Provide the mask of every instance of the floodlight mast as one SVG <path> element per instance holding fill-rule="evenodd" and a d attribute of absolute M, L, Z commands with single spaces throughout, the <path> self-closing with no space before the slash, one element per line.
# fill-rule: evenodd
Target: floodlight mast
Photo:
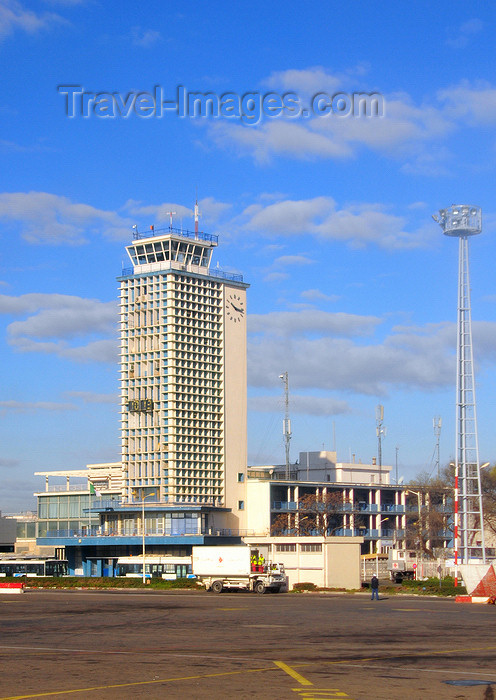
<path fill-rule="evenodd" d="M 482 563 L 486 562 L 482 496 L 479 459 L 472 335 L 468 238 L 478 234 L 482 231 L 482 219 L 480 207 L 464 205 L 454 205 L 439 211 L 439 216 L 432 217 L 441 227 L 445 235 L 459 238 L 458 304 L 457 329 L 456 438 L 454 513 L 455 579 L 456 586 L 458 577 L 458 564 L 468 564 L 471 559 L 480 559 L 479 551 L 482 546 Z M 481 544 L 477 547 L 476 536 L 480 532 Z"/>

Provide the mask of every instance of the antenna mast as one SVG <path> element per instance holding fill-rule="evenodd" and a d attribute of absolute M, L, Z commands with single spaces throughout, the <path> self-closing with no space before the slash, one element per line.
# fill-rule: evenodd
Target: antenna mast
<path fill-rule="evenodd" d="M 291 425 L 289 415 L 289 391 L 288 372 L 286 371 L 278 377 L 284 382 L 285 398 L 285 416 L 283 422 L 283 432 L 285 444 L 286 474 L 286 479 L 290 479 L 290 442 L 292 434 L 291 433 Z"/>
<path fill-rule="evenodd" d="M 382 441 L 383 435 L 385 438 L 386 429 L 383 425 L 384 412 L 384 408 L 381 404 L 376 407 L 376 431 L 378 439 L 378 454 L 379 476 L 379 483 L 382 483 Z"/>
<path fill-rule="evenodd" d="M 200 215 L 198 206 L 198 202 L 197 198 L 196 198 L 194 210 L 194 224 L 195 238 L 198 239 L 199 227 L 199 215 Z"/>
<path fill-rule="evenodd" d="M 176 213 L 175 211 L 170 211 L 165 213 L 168 215 L 169 215 L 170 219 L 169 230 L 172 231 L 173 225 L 173 216 L 177 214 Z"/>
<path fill-rule="evenodd" d="M 436 455 L 435 468 L 437 468 L 437 478 L 440 479 L 440 437 L 441 433 L 442 421 L 441 417 L 434 417 L 433 422 L 434 433 L 436 438 L 436 442 L 435 455 Z"/>

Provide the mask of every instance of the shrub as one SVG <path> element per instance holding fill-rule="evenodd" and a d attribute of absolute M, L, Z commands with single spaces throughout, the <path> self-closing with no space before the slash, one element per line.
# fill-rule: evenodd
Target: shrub
<path fill-rule="evenodd" d="M 6 577 L 4 581 L 24 581 L 29 588 L 54 588 L 58 589 L 77 588 L 105 589 L 116 588 L 124 589 L 149 588 L 166 590 L 169 589 L 195 589 L 199 588 L 195 579 L 184 579 L 166 580 L 159 578 L 147 579 L 144 585 L 141 578 L 120 577 L 16 577 L 16 578 Z"/>
<path fill-rule="evenodd" d="M 402 583 L 402 588 L 410 592 L 423 595 L 453 596 L 466 594 L 466 587 L 459 585 L 455 587 L 453 578 L 447 577 L 441 580 L 441 585 L 438 577 L 434 577 L 423 581 L 418 579 L 418 581 L 405 579 Z"/>
<path fill-rule="evenodd" d="M 318 590 L 318 589 L 317 585 L 311 582 L 303 582 L 299 583 L 296 583 L 293 588 L 294 590 L 301 591 L 314 591 Z"/>

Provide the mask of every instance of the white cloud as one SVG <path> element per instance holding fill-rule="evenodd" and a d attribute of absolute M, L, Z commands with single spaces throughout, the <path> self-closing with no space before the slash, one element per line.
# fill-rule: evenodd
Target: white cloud
<path fill-rule="evenodd" d="M 70 411 L 78 409 L 74 404 L 67 403 L 45 402 L 25 402 L 13 400 L 7 400 L 5 401 L 0 401 L 0 413 L 4 414 L 9 413 L 25 413 L 63 411 Z"/>
<path fill-rule="evenodd" d="M 130 200 L 124 205 L 124 209 L 128 211 L 130 215 L 138 217 L 149 217 L 153 218 L 152 224 L 155 222 L 162 223 L 167 222 L 168 225 L 170 221 L 170 212 L 174 212 L 173 221 L 173 225 L 177 226 L 177 222 L 183 217 L 191 217 L 193 213 L 192 209 L 179 204 L 168 203 L 164 203 L 156 205 L 144 205 L 140 202 Z"/>
<path fill-rule="evenodd" d="M 421 327 L 399 326 L 390 330 L 384 338 L 379 340 L 374 332 L 379 330 L 380 318 L 364 317 L 311 311 L 273 313 L 262 316 L 249 317 L 248 375 L 250 387 L 264 388 L 277 386 L 282 367 L 289 372 L 292 389 L 296 392 L 343 392 L 374 396 L 386 396 L 392 390 L 431 391 L 452 385 L 454 380 L 456 329 L 452 323 L 432 324 Z M 496 323 L 481 326 L 474 324 L 474 332 L 481 364 L 495 359 Z"/>
<path fill-rule="evenodd" d="M 305 265 L 314 264 L 315 261 L 303 255 L 284 255 L 286 256 L 281 256 L 275 259 L 273 264 L 276 266 L 283 267 L 293 265 Z"/>
<path fill-rule="evenodd" d="M 331 391 L 343 391 L 373 396 L 386 396 L 391 389 L 419 389 L 427 391 L 444 387 L 452 383 L 454 374 L 454 359 L 444 352 L 444 346 L 437 345 L 437 351 L 434 355 L 396 346 L 389 342 L 366 345 L 359 345 L 347 339 L 325 338 L 292 338 L 285 341 L 283 353 L 279 338 L 264 338 L 262 342 L 250 344 L 248 358 L 249 382 L 251 386 L 264 387 L 273 385 L 282 363 L 290 373 L 292 386 L 298 390 L 317 389 Z"/>
<path fill-rule="evenodd" d="M 352 413 L 348 402 L 327 397 L 317 396 L 307 396 L 291 393 L 291 414 L 320 415 L 340 415 Z M 282 408 L 281 398 L 269 396 L 267 397 L 252 397 L 248 399 L 248 406 L 250 411 L 280 413 Z"/>
<path fill-rule="evenodd" d="M 98 209 L 86 204 L 71 202 L 68 198 L 43 192 L 0 193 L 0 220 L 13 222 L 19 226 L 23 238 L 30 243 L 56 245 L 79 245 L 87 242 L 89 233 L 103 234 L 110 238 L 129 238 L 133 222 L 120 217 L 117 213 Z"/>
<path fill-rule="evenodd" d="M 473 18 L 462 23 L 458 29 L 453 29 L 451 28 L 448 30 L 449 34 L 445 42 L 451 48 L 465 48 L 473 37 L 477 34 L 481 32 L 484 26 L 483 22 L 477 18 Z"/>
<path fill-rule="evenodd" d="M 131 35 L 132 43 L 136 46 L 143 48 L 148 48 L 162 41 L 162 37 L 159 31 L 151 29 L 144 29 L 140 27 L 133 27 L 131 31 Z"/>
<path fill-rule="evenodd" d="M 76 399 L 80 399 L 84 404 L 118 404 L 120 398 L 118 394 L 105 394 L 86 391 L 67 391 L 65 395 Z"/>
<path fill-rule="evenodd" d="M 445 107 L 446 112 L 453 118 L 467 123 L 472 126 L 487 125 L 492 125 L 496 123 L 496 88 L 486 81 L 479 81 L 474 85 L 465 80 L 456 85 L 439 91 L 437 96 L 439 100 Z"/>
<path fill-rule="evenodd" d="M 217 120 L 208 122 L 209 136 L 220 148 L 234 149 L 237 153 L 251 155 L 258 163 L 267 164 L 277 157 L 306 160 L 338 160 L 355 158 L 365 149 L 400 162 L 405 172 L 434 176 L 449 173 L 448 166 L 453 156 L 448 139 L 463 127 L 475 127 L 496 123 L 496 88 L 488 83 L 465 83 L 447 88 L 416 101 L 407 93 L 383 94 L 383 116 L 339 116 L 332 114 L 317 116 L 308 113 L 307 117 L 284 114 L 274 118 L 263 117 L 258 124 L 244 125 L 241 121 Z M 350 81 L 318 67 L 301 70 L 289 70 L 273 74 L 263 82 L 271 87 L 298 93 L 302 107 L 310 108 L 309 96 L 322 91 L 332 95 L 337 88 L 347 94 L 381 94 L 379 90 L 352 89 Z M 462 25 L 465 37 L 472 36 L 481 29 L 477 19 Z"/>
<path fill-rule="evenodd" d="M 10 343 L 17 351 L 26 353 L 31 352 L 45 354 L 52 354 L 64 359 L 80 363 L 93 362 L 99 362 L 113 364 L 117 364 L 119 355 L 118 340 L 101 340 L 87 343 L 86 345 L 76 346 L 69 346 L 65 341 L 44 342 L 40 342 L 24 337 L 11 339 Z"/>
<path fill-rule="evenodd" d="M 15 459 L 4 458 L 0 458 L 0 468 L 2 469 L 6 468 L 8 469 L 15 468 L 19 467 L 20 463 L 20 461 Z"/>
<path fill-rule="evenodd" d="M 328 295 L 317 289 L 309 289 L 301 292 L 300 296 L 305 299 L 309 301 L 327 301 L 334 302 L 338 301 L 339 297 L 338 295 Z"/>
<path fill-rule="evenodd" d="M 354 246 L 362 246 L 372 243 L 389 250 L 396 249 L 408 249 L 426 246 L 433 233 L 430 226 L 411 232 L 405 230 L 406 222 L 404 218 L 387 212 L 385 206 L 378 204 L 355 204 L 339 209 L 335 201 L 329 197 L 317 197 L 309 200 L 287 200 L 267 205 L 252 205 L 244 210 L 242 217 L 246 221 L 241 225 L 245 229 L 258 231 L 268 236 L 310 234 L 326 240 L 337 240 L 346 242 Z"/>
<path fill-rule="evenodd" d="M 322 312 L 308 311 L 296 313 L 269 314 L 265 317 L 255 317 L 255 328 L 257 335 L 250 337 L 248 349 L 248 374 L 250 387 L 266 388 L 278 386 L 281 367 L 289 372 L 291 387 L 296 392 L 345 392 L 380 397 L 399 390 L 428 392 L 451 387 L 455 381 L 456 361 L 456 325 L 451 323 L 428 324 L 424 326 L 399 326 L 392 328 L 381 341 L 367 333 L 378 325 L 376 317 L 351 317 L 347 320 L 345 314 L 326 314 Z M 496 322 L 473 322 L 474 345 L 477 349 L 476 358 L 480 370 L 496 362 Z"/>
<path fill-rule="evenodd" d="M 38 294 L 34 293 L 16 297 L 4 295 L 0 295 L 0 313 L 19 315 L 28 313 L 33 314 L 24 320 L 12 322 L 8 327 L 8 332 L 11 337 L 27 336 L 41 339 L 55 337 L 68 339 L 93 333 L 111 333 L 115 329 L 118 319 L 118 305 L 116 301 L 108 302 L 58 294 Z"/>
<path fill-rule="evenodd" d="M 232 208 L 232 204 L 218 201 L 211 197 L 207 197 L 200 200 L 199 203 L 200 216 L 207 222 L 215 222 L 227 211 Z"/>
<path fill-rule="evenodd" d="M 17 30 L 33 35 L 56 26 L 67 24 L 67 20 L 55 13 L 49 12 L 37 13 L 24 7 L 21 3 L 16 0 L 0 0 L 0 40 L 4 39 L 8 36 L 12 34 Z"/>
<path fill-rule="evenodd" d="M 116 302 L 107 302 L 55 294 L 28 294 L 18 297 L 0 295 L 0 313 L 15 315 L 28 315 L 22 320 L 14 321 L 7 326 L 8 343 L 19 352 L 27 353 L 32 352 L 55 355 L 78 362 L 116 362 L 118 358 L 116 334 L 117 334 L 118 306 Z M 80 337 L 86 340 L 85 345 L 72 345 L 68 342 Z"/>
<path fill-rule="evenodd" d="M 277 336 L 286 338 L 290 336 L 294 338 L 300 335 L 329 335 L 342 337 L 369 336 L 382 321 L 378 317 L 349 314 L 340 312 L 334 313 L 311 309 L 304 311 L 280 312 L 273 312 L 266 314 L 252 314 L 248 316 L 248 332 L 254 334 L 267 334 L 267 336 Z"/>
<path fill-rule="evenodd" d="M 306 69 L 291 69 L 283 71 L 273 72 L 268 78 L 264 80 L 264 84 L 272 88 L 287 91 L 295 92 L 302 95 L 314 95 L 323 92 L 332 94 L 338 91 L 342 88 L 345 79 L 343 75 L 329 73 L 324 67 L 319 66 Z"/>
<path fill-rule="evenodd" d="M 274 155 L 283 155 L 300 159 L 311 160 L 329 158 L 333 159 L 353 157 L 353 149 L 343 141 L 334 140 L 326 135 L 319 134 L 300 124 L 287 122 L 282 119 L 265 123 L 257 127 L 253 126 L 245 127 L 236 123 L 218 122 L 209 125 L 209 133 L 214 142 L 223 148 L 232 147 L 237 151 L 250 153 L 260 163 L 268 163 Z"/>
<path fill-rule="evenodd" d="M 277 272 L 269 272 L 263 278 L 265 282 L 278 282 L 283 281 L 290 278 L 290 277 L 289 273 Z"/>

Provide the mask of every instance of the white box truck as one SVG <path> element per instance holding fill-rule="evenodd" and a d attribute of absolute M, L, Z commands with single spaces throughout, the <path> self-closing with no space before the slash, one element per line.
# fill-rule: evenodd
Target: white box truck
<path fill-rule="evenodd" d="M 416 576 L 416 572 L 418 561 L 418 553 L 415 551 L 406 550 L 390 549 L 388 553 L 388 569 L 391 581 L 398 583 L 401 583 L 403 579 L 414 579 Z"/>
<path fill-rule="evenodd" d="M 194 546 L 192 554 L 192 570 L 198 581 L 207 589 L 219 594 L 226 589 L 245 589 L 261 594 L 267 591 L 276 593 L 287 588 L 287 581 L 283 565 L 266 562 L 262 565 L 253 565 L 252 560 L 252 551 L 248 545 L 234 545 L 232 546 Z"/>

